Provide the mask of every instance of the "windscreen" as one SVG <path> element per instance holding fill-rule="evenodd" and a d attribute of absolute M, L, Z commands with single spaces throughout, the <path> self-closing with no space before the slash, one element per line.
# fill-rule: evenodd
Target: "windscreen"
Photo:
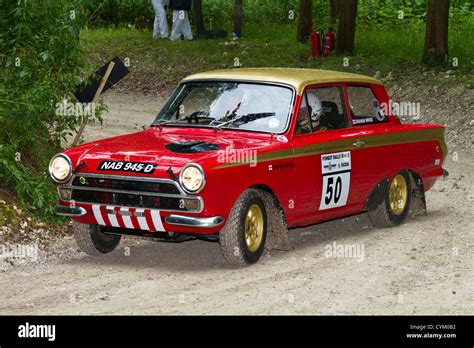
<path fill-rule="evenodd" d="M 194 82 L 183 84 L 178 88 L 158 115 L 153 125 L 165 124 L 169 126 L 214 127 L 273 133 L 281 133 L 285 131 L 290 115 L 293 97 L 293 90 L 288 87 L 273 85 L 236 82 Z"/>

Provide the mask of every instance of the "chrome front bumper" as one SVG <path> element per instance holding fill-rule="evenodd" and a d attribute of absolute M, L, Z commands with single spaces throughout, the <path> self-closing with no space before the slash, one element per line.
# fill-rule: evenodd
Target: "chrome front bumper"
<path fill-rule="evenodd" d="M 56 205 L 53 210 L 55 214 L 62 216 L 77 217 L 83 216 L 87 213 L 85 209 L 81 207 L 73 207 L 60 205 Z"/>
<path fill-rule="evenodd" d="M 198 218 L 186 216 L 178 215 L 170 215 L 165 218 L 165 221 L 167 224 L 181 226 L 196 228 L 211 228 L 216 227 L 220 225 L 224 222 L 224 218 L 219 216 L 206 218 Z"/>
<path fill-rule="evenodd" d="M 224 218 L 219 216 L 206 218 L 202 218 L 192 217 L 180 215 L 170 215 L 165 218 L 165 222 L 170 225 L 182 226 L 196 228 L 211 228 L 216 227 L 220 225 L 224 222 Z M 58 215 L 62 216 L 75 217 L 80 217 L 86 215 L 87 211 L 81 207 L 74 207 L 59 205 L 54 206 L 54 212 Z"/>

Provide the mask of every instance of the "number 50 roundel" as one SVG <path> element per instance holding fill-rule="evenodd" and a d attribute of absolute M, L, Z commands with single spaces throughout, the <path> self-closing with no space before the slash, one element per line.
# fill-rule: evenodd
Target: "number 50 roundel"
<path fill-rule="evenodd" d="M 351 155 L 350 150 L 346 152 L 342 152 L 330 154 L 325 154 L 321 155 L 322 175 L 322 192 L 319 210 L 329 209 L 346 205 L 349 193 L 350 186 L 351 166 Z"/>

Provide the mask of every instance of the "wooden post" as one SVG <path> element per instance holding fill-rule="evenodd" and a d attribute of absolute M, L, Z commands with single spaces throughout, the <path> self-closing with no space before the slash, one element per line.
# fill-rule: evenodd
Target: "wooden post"
<path fill-rule="evenodd" d="M 204 24 L 202 9 L 202 0 L 193 0 L 194 20 L 196 28 L 197 33 L 198 35 L 203 34 L 206 32 Z"/>
<path fill-rule="evenodd" d="M 329 26 L 330 28 L 334 28 L 335 24 L 337 24 L 337 21 L 339 17 L 340 7 L 341 6 L 340 3 L 341 0 L 330 0 L 329 3 Z"/>
<path fill-rule="evenodd" d="M 115 64 L 112 60 L 109 65 L 100 83 L 92 101 L 92 104 L 96 102 L 100 96 L 111 73 Z M 87 123 L 87 118 L 83 118 L 81 125 L 72 143 L 71 147 L 77 146 L 80 140 L 80 138 L 82 134 Z"/>
<path fill-rule="evenodd" d="M 234 33 L 240 38 L 242 37 L 243 33 L 243 11 L 244 11 L 243 7 L 244 5 L 243 0 L 234 0 Z"/>
<path fill-rule="evenodd" d="M 425 43 L 424 47 L 423 62 L 429 65 L 444 64 L 448 63 L 448 31 L 450 0 L 430 0 L 428 10 L 426 22 Z"/>
<path fill-rule="evenodd" d="M 354 51 L 354 46 L 356 26 L 357 6 L 358 0 L 345 0 L 341 1 L 339 11 L 339 18 L 337 34 L 336 43 L 336 51 L 339 53 L 350 53 Z"/>
<path fill-rule="evenodd" d="M 312 0 L 299 0 L 299 10 L 297 28 L 297 41 L 303 43 L 307 43 L 311 32 L 313 28 L 312 11 Z"/>

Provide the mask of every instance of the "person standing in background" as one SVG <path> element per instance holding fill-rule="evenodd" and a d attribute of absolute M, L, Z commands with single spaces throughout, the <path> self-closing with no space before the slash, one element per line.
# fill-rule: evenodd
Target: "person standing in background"
<path fill-rule="evenodd" d="M 155 13 L 154 25 L 153 30 L 153 38 L 155 39 L 160 38 L 167 39 L 169 35 L 168 23 L 166 13 L 166 8 L 168 5 L 169 0 L 152 0 L 152 5 L 154 9 Z"/>
<path fill-rule="evenodd" d="M 193 36 L 189 19 L 189 12 L 191 5 L 192 0 L 170 0 L 170 7 L 173 11 L 173 23 L 171 35 L 170 39 L 173 41 L 181 40 L 181 35 L 183 35 L 185 40 L 193 40 Z"/>

